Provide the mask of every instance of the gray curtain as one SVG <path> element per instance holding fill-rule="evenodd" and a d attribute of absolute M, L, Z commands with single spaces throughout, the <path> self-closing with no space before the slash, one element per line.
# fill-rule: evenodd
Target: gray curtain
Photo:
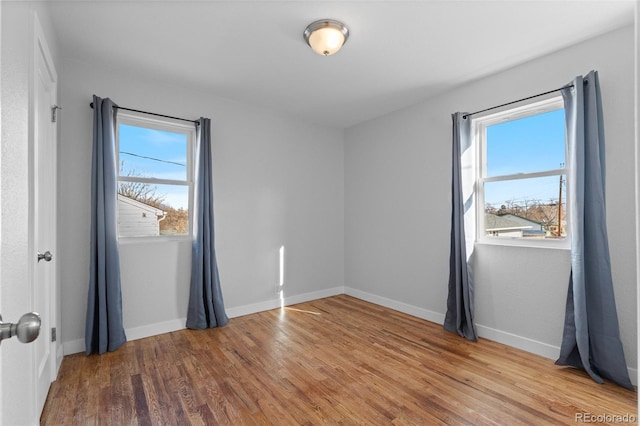
<path fill-rule="evenodd" d="M 462 117 L 463 113 L 456 113 L 452 115 L 453 121 L 452 165 L 452 204 L 451 225 L 450 272 L 448 290 L 447 311 L 445 316 L 444 327 L 447 331 L 455 332 L 472 341 L 477 341 L 477 335 L 473 321 L 473 282 L 469 262 L 473 247 L 473 240 L 465 238 L 465 215 L 473 212 L 473 191 L 463 191 L 462 175 L 463 171 L 463 155 L 467 150 L 471 151 L 471 132 L 470 119 Z M 474 218 L 470 218 L 472 223 Z"/>
<path fill-rule="evenodd" d="M 596 382 L 601 383 L 606 378 L 624 387 L 633 390 L 628 374 L 621 341 L 613 288 L 606 223 L 605 200 L 605 156 L 603 118 L 598 73 L 592 70 L 586 77 L 578 76 L 573 82 L 573 86 L 562 90 L 565 106 L 567 136 L 569 148 L 569 169 L 568 190 L 570 203 L 568 210 L 571 229 L 571 273 L 569 282 L 564 329 L 560 355 L 555 364 L 572 366 L 584 369 Z"/>
<path fill-rule="evenodd" d="M 201 117 L 196 132 L 195 196 L 194 198 L 192 264 L 190 292 L 186 326 L 192 329 L 201 329 L 226 325 L 228 321 L 223 302 L 214 245 L 214 222 L 212 178 L 212 166 L 210 126 L 210 119 Z"/>
<path fill-rule="evenodd" d="M 117 238 L 117 163 L 115 137 L 115 111 L 113 102 L 109 99 L 102 99 L 93 95 L 93 137 L 91 213 L 90 272 L 85 334 L 86 355 L 96 352 L 101 354 L 107 351 L 114 351 L 127 341 L 123 327 L 119 253 Z"/>

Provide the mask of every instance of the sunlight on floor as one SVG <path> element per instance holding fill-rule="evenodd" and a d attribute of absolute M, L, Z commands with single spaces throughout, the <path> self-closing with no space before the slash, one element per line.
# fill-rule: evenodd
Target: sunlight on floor
<path fill-rule="evenodd" d="M 311 314 L 316 315 L 321 315 L 321 312 L 316 312 L 305 310 L 298 309 L 290 307 L 284 307 L 281 309 L 286 310 L 294 311 L 298 312 Z"/>

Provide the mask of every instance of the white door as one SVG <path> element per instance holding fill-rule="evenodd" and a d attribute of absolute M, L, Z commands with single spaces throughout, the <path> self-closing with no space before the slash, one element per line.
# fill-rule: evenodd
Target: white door
<path fill-rule="evenodd" d="M 35 390 L 35 407 L 38 418 L 44 405 L 51 382 L 55 379 L 57 373 L 56 352 L 57 343 L 53 341 L 52 329 L 56 324 L 56 249 L 56 168 L 57 138 L 56 124 L 53 120 L 53 108 L 56 104 L 57 89 L 56 85 L 57 77 L 44 36 L 36 20 L 34 53 L 33 128 L 33 246 L 36 253 L 32 254 L 34 272 L 32 281 L 33 309 L 40 314 L 42 323 L 39 338 L 32 343 L 34 347 Z"/>

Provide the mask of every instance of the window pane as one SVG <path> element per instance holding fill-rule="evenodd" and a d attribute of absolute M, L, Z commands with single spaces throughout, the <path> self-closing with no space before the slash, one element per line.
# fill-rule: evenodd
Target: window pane
<path fill-rule="evenodd" d="M 564 110 L 560 109 L 487 127 L 486 151 L 487 167 L 486 176 L 497 176 L 520 173 L 527 173 L 557 169 L 563 167 L 565 163 L 565 131 Z"/>
<path fill-rule="evenodd" d="M 499 237 L 550 238 L 562 238 L 566 236 L 566 175 L 492 182 L 484 183 L 485 197 L 485 235 Z"/>
<path fill-rule="evenodd" d="M 119 124 L 119 148 L 120 176 L 149 177 L 172 180 L 187 180 L 187 134 L 171 132 L 123 124 Z"/>
<path fill-rule="evenodd" d="M 189 187 L 185 185 L 165 185 L 120 181 L 118 187 L 118 214 L 119 236 L 184 235 L 189 234 L 189 217 L 188 213 L 189 201 Z"/>

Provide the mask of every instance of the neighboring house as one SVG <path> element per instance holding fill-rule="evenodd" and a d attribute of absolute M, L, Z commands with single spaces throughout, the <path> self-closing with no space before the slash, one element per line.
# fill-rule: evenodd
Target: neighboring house
<path fill-rule="evenodd" d="M 160 221 L 164 219 L 167 214 L 162 210 L 135 200 L 131 198 L 118 194 L 118 220 L 119 236 L 125 237 L 136 236 L 152 236 L 160 234 Z"/>
<path fill-rule="evenodd" d="M 503 237 L 544 237 L 546 234 L 542 223 L 511 214 L 499 215 L 489 213 L 485 213 L 485 231 L 487 235 Z"/>
<path fill-rule="evenodd" d="M 558 236 L 558 222 L 557 218 L 553 218 L 545 227 L 546 233 L 547 231 L 547 236 Z M 562 227 L 561 228 L 561 235 L 562 237 L 566 236 L 566 231 L 567 227 L 566 220 L 564 217 L 561 223 Z"/>

